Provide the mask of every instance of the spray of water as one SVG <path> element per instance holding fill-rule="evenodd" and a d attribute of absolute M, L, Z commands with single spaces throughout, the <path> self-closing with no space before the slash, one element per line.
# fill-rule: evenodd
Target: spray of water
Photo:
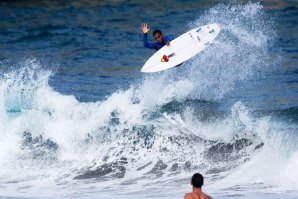
<path fill-rule="evenodd" d="M 171 175 L 179 179 L 196 171 L 200 171 L 215 179 L 211 184 L 216 190 L 241 184 L 263 187 L 271 186 L 276 189 L 285 190 L 297 189 L 298 185 L 297 181 L 298 175 L 295 169 L 297 164 L 296 123 L 290 126 L 282 121 L 272 119 L 268 116 L 257 117 L 241 102 L 236 102 L 226 114 L 211 114 L 214 103 L 224 99 L 225 94 L 231 90 L 237 81 L 253 77 L 254 73 L 268 64 L 268 48 L 271 38 L 271 25 L 266 23 L 266 19 L 260 5 L 251 3 L 247 5 L 218 5 L 209 10 L 188 26 L 192 27 L 211 22 L 221 23 L 222 32 L 214 44 L 184 66 L 160 75 L 149 75 L 143 79 L 141 83 L 131 86 L 128 90 L 115 92 L 103 101 L 83 103 L 78 101 L 72 96 L 66 96 L 55 91 L 47 84 L 52 72 L 43 69 L 39 63 L 31 60 L 22 63 L 20 68 L 2 75 L 0 81 L 0 133 L 0 179 L 1 183 L 37 181 L 41 179 L 55 183 L 63 181 L 72 182 L 78 180 L 94 179 L 107 182 L 114 179 L 122 179 L 117 182 L 137 182 L 147 178 L 147 186 L 156 179 L 160 181 L 171 179 Z M 201 112 L 197 107 L 203 107 L 205 111 Z"/>

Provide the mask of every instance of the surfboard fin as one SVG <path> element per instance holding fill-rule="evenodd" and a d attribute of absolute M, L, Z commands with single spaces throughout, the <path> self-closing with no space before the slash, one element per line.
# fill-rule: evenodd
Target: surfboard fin
<path fill-rule="evenodd" d="M 215 32 L 215 30 L 213 29 L 208 32 L 211 33 Z"/>
<path fill-rule="evenodd" d="M 198 32 L 202 31 L 201 30 L 201 28 L 199 28 L 195 31 Z"/>

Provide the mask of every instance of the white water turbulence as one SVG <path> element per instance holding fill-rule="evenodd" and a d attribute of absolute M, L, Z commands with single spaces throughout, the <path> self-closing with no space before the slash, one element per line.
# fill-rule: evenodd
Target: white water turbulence
<path fill-rule="evenodd" d="M 17 68 L 0 76 L 0 191 L 3 197 L 38 198 L 70 197 L 75 198 L 113 198 L 117 197 L 128 198 L 150 197 L 155 198 L 166 197 L 163 192 L 167 191 L 169 197 L 182 198 L 190 176 L 195 172 L 202 172 L 206 177 L 206 188 L 218 198 L 259 193 L 284 193 L 298 190 L 298 177 L 297 122 L 288 122 L 279 117 L 268 114 L 256 114 L 240 101 L 235 102 L 228 110 L 222 111 L 220 103 L 228 92 L 232 90 L 236 82 L 253 77 L 254 73 L 269 64 L 268 47 L 274 34 L 271 25 L 267 23 L 260 5 L 251 3 L 246 5 L 219 5 L 210 9 L 195 22 L 188 24 L 192 27 L 209 22 L 216 22 L 221 24 L 223 30 L 216 42 L 200 55 L 182 67 L 161 74 L 146 76 L 139 84 L 132 84 L 128 90 L 114 92 L 106 100 L 95 102 L 80 102 L 73 96 L 67 96 L 57 92 L 49 86 L 48 81 L 53 74 L 35 60 L 31 60 L 19 63 Z"/>

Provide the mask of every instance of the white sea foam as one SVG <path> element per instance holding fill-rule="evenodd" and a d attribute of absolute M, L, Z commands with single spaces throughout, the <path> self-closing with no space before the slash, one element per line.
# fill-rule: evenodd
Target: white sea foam
<path fill-rule="evenodd" d="M 185 185 L 193 172 L 200 171 L 206 175 L 207 187 L 215 193 L 228 189 L 227 194 L 248 193 L 254 191 L 275 193 L 298 190 L 297 157 L 297 124 L 290 125 L 283 121 L 273 119 L 269 116 L 255 116 L 252 111 L 241 102 L 236 102 L 226 113 L 213 116 L 208 113 L 213 111 L 210 104 L 219 103 L 237 82 L 252 77 L 255 71 L 267 64 L 267 46 L 270 38 L 268 26 L 261 20 L 255 21 L 263 16 L 261 5 L 251 3 L 247 5 L 217 6 L 211 9 L 189 26 L 195 26 L 209 22 L 216 22 L 221 24 L 223 30 L 217 41 L 200 56 L 181 67 L 160 75 L 149 75 L 139 84 L 131 85 L 129 89 L 113 93 L 103 101 L 93 102 L 80 102 L 73 96 L 64 95 L 55 91 L 47 84 L 52 73 L 45 69 L 35 60 L 25 61 L 15 70 L 1 76 L 0 83 L 0 183 L 8 196 L 23 197 L 53 197 L 62 195 L 66 197 L 80 197 L 80 193 L 91 198 L 100 195 L 107 198 L 112 197 L 110 193 L 121 194 L 128 198 L 150 196 L 158 198 L 163 196 L 162 191 L 177 188 L 171 193 L 174 198 L 182 197 L 181 190 L 186 191 Z M 104 174 L 98 174 L 97 178 L 82 176 L 100 168 L 105 169 L 104 165 L 113 170 Z M 197 110 L 196 106 L 206 107 L 201 112 Z M 167 106 L 177 103 L 173 110 Z M 79 175 L 83 180 L 75 180 Z M 78 196 L 73 189 L 78 189 Z M 22 194 L 18 191 L 23 188 Z"/>

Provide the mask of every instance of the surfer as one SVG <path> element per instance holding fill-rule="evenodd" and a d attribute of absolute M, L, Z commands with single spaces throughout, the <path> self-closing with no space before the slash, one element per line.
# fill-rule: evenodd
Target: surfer
<path fill-rule="evenodd" d="M 164 45 L 170 46 L 170 40 L 171 42 L 174 38 L 170 35 L 168 35 L 164 36 L 160 30 L 154 30 L 153 32 L 153 36 L 156 41 L 157 42 L 148 42 L 148 37 L 147 35 L 150 29 L 147 24 L 141 24 L 141 29 L 144 34 L 143 35 L 143 43 L 144 47 L 157 50 L 161 49 Z"/>
<path fill-rule="evenodd" d="M 193 185 L 193 191 L 185 194 L 184 199 L 212 199 L 211 197 L 202 192 L 202 190 L 201 190 L 204 183 L 204 179 L 202 175 L 199 173 L 195 173 L 192 177 L 191 182 L 192 187 Z"/>

